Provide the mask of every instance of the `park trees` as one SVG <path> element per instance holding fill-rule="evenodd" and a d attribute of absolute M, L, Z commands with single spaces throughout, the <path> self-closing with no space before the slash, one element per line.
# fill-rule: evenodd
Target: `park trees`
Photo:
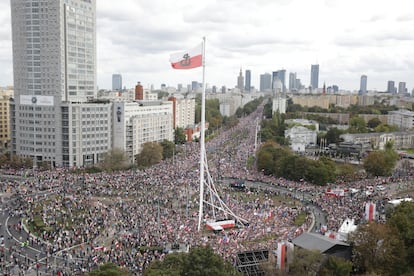
<path fill-rule="evenodd" d="M 121 149 L 117 148 L 113 148 L 105 154 L 103 159 L 99 164 L 101 168 L 107 171 L 114 171 L 126 169 L 128 168 L 130 164 L 129 163 L 128 158 L 125 152 Z"/>
<path fill-rule="evenodd" d="M 401 204 L 393 209 L 387 213 L 387 224 L 395 228 L 399 233 L 401 238 L 404 243 L 404 248 L 407 253 L 407 263 L 408 269 L 412 272 L 414 272 L 414 263 L 411 261 L 414 260 L 414 202 L 402 202 Z"/>
<path fill-rule="evenodd" d="M 172 142 L 167 140 L 163 140 L 160 144 L 161 145 L 163 150 L 162 153 L 162 159 L 165 159 L 173 157 L 175 153 L 175 144 Z"/>
<path fill-rule="evenodd" d="M 158 163 L 162 160 L 163 154 L 163 148 L 159 143 L 155 142 L 145 142 L 142 147 L 142 151 L 138 154 L 136 156 L 136 161 L 137 165 L 141 167 L 145 167 L 153 165 Z"/>
<path fill-rule="evenodd" d="M 186 136 L 183 128 L 177 127 L 174 130 L 174 144 L 184 144 L 186 141 Z"/>
<path fill-rule="evenodd" d="M 349 121 L 349 125 L 348 132 L 351 133 L 366 133 L 367 131 L 365 120 L 361 117 L 357 116 L 353 116 Z"/>
<path fill-rule="evenodd" d="M 168 254 L 163 261 L 154 261 L 144 273 L 145 276 L 166 275 L 174 275 L 178 276 L 185 275 L 198 275 L 237 276 L 241 276 L 242 274 L 236 271 L 234 267 L 229 263 L 225 261 L 209 247 L 193 247 L 188 254 L 186 253 L 176 253 Z"/>
<path fill-rule="evenodd" d="M 406 252 L 404 247 L 404 243 L 400 236 L 399 232 L 388 224 L 383 224 L 372 222 L 371 223 L 360 225 L 356 231 L 349 237 L 353 245 L 354 266 L 362 273 L 375 273 L 379 275 L 401 275 L 405 268 Z"/>
<path fill-rule="evenodd" d="M 364 159 L 363 164 L 364 168 L 368 174 L 375 176 L 386 176 L 391 175 L 394 168 L 398 159 L 398 155 L 393 148 L 393 142 L 387 142 L 384 150 L 370 152 L 366 158 Z"/>

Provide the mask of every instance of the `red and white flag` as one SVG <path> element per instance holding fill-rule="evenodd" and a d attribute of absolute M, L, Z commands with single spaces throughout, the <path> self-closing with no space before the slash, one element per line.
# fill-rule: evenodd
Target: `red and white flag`
<path fill-rule="evenodd" d="M 193 48 L 189 50 L 176 53 L 170 55 L 170 60 L 172 68 L 177 69 L 190 69 L 200 67 L 202 66 L 202 59 L 203 45 L 201 42 L 200 44 Z"/>
<path fill-rule="evenodd" d="M 365 204 L 365 217 L 366 221 L 370 221 L 375 220 L 376 214 L 376 204 L 369 202 Z"/>

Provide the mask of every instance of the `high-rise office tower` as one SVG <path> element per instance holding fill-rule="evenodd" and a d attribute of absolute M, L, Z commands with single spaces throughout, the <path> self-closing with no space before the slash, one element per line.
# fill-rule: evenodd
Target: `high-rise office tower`
<path fill-rule="evenodd" d="M 245 73 L 245 90 L 246 92 L 250 92 L 251 88 L 251 72 L 250 70 L 246 70 Z"/>
<path fill-rule="evenodd" d="M 242 69 L 240 69 L 240 71 L 239 75 L 237 79 L 237 88 L 241 90 L 239 91 L 243 91 L 244 89 L 244 78 L 242 74 Z"/>
<path fill-rule="evenodd" d="M 311 82 L 310 84 L 313 90 L 314 90 L 318 89 L 319 75 L 319 65 L 317 64 L 313 64 L 315 65 L 311 65 Z"/>
<path fill-rule="evenodd" d="M 113 74 L 112 77 L 112 90 L 115 91 L 121 91 L 122 89 L 122 75 L 120 74 Z"/>
<path fill-rule="evenodd" d="M 390 80 L 389 80 L 387 84 L 387 92 L 390 93 L 394 94 L 396 92 L 395 83 L 394 81 Z"/>
<path fill-rule="evenodd" d="M 289 84 L 288 88 L 290 92 L 299 90 L 298 89 L 298 87 L 296 87 L 297 82 L 296 73 L 291 73 L 293 72 L 289 73 Z"/>
<path fill-rule="evenodd" d="M 111 103 L 99 104 L 89 102 L 97 96 L 96 73 L 96 0 L 11 0 L 14 83 L 14 101 L 11 107 L 12 137 L 12 150 L 15 154 L 34 158 L 34 164 L 41 161 L 60 166 L 80 166 L 96 163 L 111 146 L 111 130 L 110 126 Z"/>
<path fill-rule="evenodd" d="M 366 75 L 362 75 L 360 81 L 360 89 L 359 94 L 361 95 L 365 95 L 367 92 L 367 77 Z"/>
<path fill-rule="evenodd" d="M 271 90 L 272 82 L 272 75 L 268 73 L 265 73 L 260 75 L 260 91 L 263 92 L 267 90 Z"/>
<path fill-rule="evenodd" d="M 398 89 L 398 93 L 406 93 L 406 82 L 399 82 Z"/>

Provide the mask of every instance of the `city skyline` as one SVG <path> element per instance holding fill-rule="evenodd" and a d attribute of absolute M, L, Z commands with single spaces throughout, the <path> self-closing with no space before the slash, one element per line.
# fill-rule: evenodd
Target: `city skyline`
<path fill-rule="evenodd" d="M 182 72 L 171 70 L 168 60 L 169 54 L 191 48 L 201 41 L 202 36 L 206 36 L 206 82 L 210 85 L 224 86 L 231 88 L 237 86 L 236 77 L 241 67 L 251 70 L 251 85 L 258 89 L 260 75 L 282 69 L 288 74 L 294 72 L 306 87 L 310 85 L 310 64 L 320 64 L 319 82 L 328 85 L 338 85 L 340 89 L 359 90 L 361 75 L 367 75 L 369 79 L 367 90 L 387 90 L 387 81 L 405 82 L 409 93 L 414 85 L 413 79 L 414 65 L 410 58 L 414 43 L 414 36 L 404 31 L 414 25 L 414 14 L 408 6 L 409 2 L 399 0 L 392 6 L 372 1 L 357 2 L 353 0 L 345 2 L 341 1 L 269 1 L 263 0 L 253 3 L 240 3 L 230 0 L 220 2 L 200 1 L 196 7 L 191 1 L 183 0 L 172 3 L 157 1 L 138 3 L 131 0 L 124 0 L 121 5 L 113 5 L 111 1 L 98 1 L 97 7 L 97 83 L 99 88 L 110 89 L 112 85 L 112 74 L 117 73 L 122 75 L 124 87 L 131 88 L 139 81 L 147 88 L 152 84 L 157 88 L 163 83 L 176 87 L 178 83 L 187 84 L 194 80 L 201 82 L 201 69 Z M 10 1 L 0 3 L 0 65 L 3 71 L 0 77 L 0 86 L 13 85 L 12 64 Z M 278 25 L 277 32 L 273 30 Z"/>

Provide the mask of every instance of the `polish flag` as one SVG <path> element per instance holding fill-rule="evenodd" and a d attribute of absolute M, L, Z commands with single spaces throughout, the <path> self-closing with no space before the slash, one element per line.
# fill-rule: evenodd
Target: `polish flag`
<path fill-rule="evenodd" d="M 200 44 L 193 48 L 189 50 L 176 53 L 170 55 L 170 59 L 171 65 L 173 69 L 190 69 L 203 66 L 202 65 L 202 53 L 203 49 L 202 44 L 201 42 Z"/>
<path fill-rule="evenodd" d="M 375 220 L 376 210 L 376 205 L 373 203 L 368 202 L 365 206 L 365 218 L 368 222 L 369 221 Z"/>

